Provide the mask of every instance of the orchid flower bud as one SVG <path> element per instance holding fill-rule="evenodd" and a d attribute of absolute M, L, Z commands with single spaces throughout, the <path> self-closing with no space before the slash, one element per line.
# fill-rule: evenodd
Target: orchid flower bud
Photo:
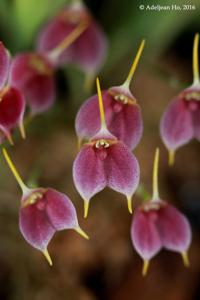
<path fill-rule="evenodd" d="M 137 146 L 141 138 L 143 130 L 143 125 L 140 106 L 138 104 L 135 98 L 130 91 L 129 87 L 134 74 L 142 52 L 144 47 L 145 41 L 143 40 L 140 46 L 130 70 L 126 80 L 122 85 L 112 87 L 102 92 L 103 97 L 103 101 L 105 112 L 105 116 L 108 129 L 111 133 L 124 143 L 125 143 L 128 148 L 133 149 Z M 76 118 L 75 125 L 77 135 L 80 145 L 83 139 L 89 139 L 93 136 L 100 130 L 101 124 L 99 111 L 98 107 L 97 94 L 91 97 L 81 106 Z"/>
<path fill-rule="evenodd" d="M 1 41 L 0 44 L 0 139 L 1 143 L 6 137 L 11 144 L 13 144 L 12 136 L 11 135 L 11 131 L 17 126 L 19 126 L 20 131 L 23 138 L 25 138 L 25 133 L 23 124 L 23 120 L 25 109 L 25 101 L 22 93 L 17 89 L 11 85 L 6 85 L 10 69 L 10 59 L 8 51 L 5 47 Z"/>
<path fill-rule="evenodd" d="M 14 58 L 11 67 L 10 83 L 20 89 L 24 94 L 31 111 L 31 114 L 34 115 L 41 113 L 49 109 L 53 104 L 55 100 L 55 92 L 54 69 L 55 61 L 60 54 L 75 41 L 86 28 L 86 24 L 80 24 L 55 48 L 50 51 L 44 55 L 36 53 L 23 53 L 19 54 Z"/>
<path fill-rule="evenodd" d="M 158 169 L 159 151 L 157 148 L 155 156 L 153 175 L 153 195 L 151 199 L 136 209 L 135 210 L 131 227 L 131 236 L 133 245 L 137 252 L 142 258 L 144 262 L 142 272 L 144 276 L 147 274 L 150 260 L 163 248 L 172 251 L 177 252 L 181 254 L 185 265 L 188 266 L 189 262 L 187 254 L 188 249 L 191 243 L 191 229 L 187 218 L 173 206 L 162 200 L 159 195 L 158 188 Z"/>
<path fill-rule="evenodd" d="M 196 34 L 194 39 L 193 54 L 193 72 L 194 80 L 192 85 L 184 90 L 176 97 L 170 102 L 165 111 L 161 119 L 160 127 L 160 131 L 161 137 L 163 141 L 169 152 L 169 164 L 172 165 L 174 164 L 174 159 L 176 150 L 180 147 L 188 143 L 192 138 L 196 138 L 200 142 L 200 90 L 199 71 L 198 56 L 199 34 Z"/>
<path fill-rule="evenodd" d="M 73 167 L 73 176 L 75 185 L 84 202 L 84 216 L 87 217 L 90 199 L 97 193 L 104 189 L 107 186 L 116 191 L 125 195 L 127 199 L 129 212 L 132 213 L 131 198 L 138 185 L 140 172 L 138 163 L 136 158 L 126 146 L 109 132 L 107 128 L 105 119 L 102 96 L 99 81 L 97 78 L 97 86 L 101 123 L 101 127 L 98 133 L 94 136 L 93 136 L 89 142 L 83 145 L 74 162 Z"/>
<path fill-rule="evenodd" d="M 43 253 L 50 265 L 52 265 L 52 261 L 47 249 L 47 247 L 54 234 L 58 231 L 66 229 L 73 229 L 85 238 L 89 239 L 85 232 L 81 229 L 79 225 L 75 208 L 72 202 L 66 195 L 51 188 L 40 188 L 30 189 L 25 185 L 8 155 L 7 151 L 3 148 L 3 154 L 13 174 L 22 190 L 21 204 L 19 214 L 19 225 L 22 235 L 29 244 Z"/>
<path fill-rule="evenodd" d="M 57 65 L 62 65 L 68 63 L 73 64 L 80 68 L 85 73 L 87 77 L 87 81 L 93 80 L 93 79 L 99 70 L 102 66 L 105 60 L 107 52 L 107 40 L 100 26 L 93 18 L 88 10 L 85 6 L 82 1 L 78 1 L 75 3 L 73 3 L 64 9 L 52 20 L 43 28 L 38 39 L 38 51 L 44 54 L 48 51 L 56 47 L 65 37 L 69 35 L 74 28 L 81 22 L 85 22 L 88 24 L 87 28 L 80 36 L 71 46 L 70 48 L 65 51 L 59 56 L 57 58 Z"/>

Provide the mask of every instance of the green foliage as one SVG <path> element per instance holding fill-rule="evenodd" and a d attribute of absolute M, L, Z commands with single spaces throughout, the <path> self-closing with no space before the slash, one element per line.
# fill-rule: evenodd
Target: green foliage
<path fill-rule="evenodd" d="M 45 21 L 47 19 L 56 13 L 56 11 L 69 1 L 63 0 L 27 0 L 14 0 L 10 1 L 6 0 L 0 0 L 0 17 L 1 21 L 2 35 L 4 39 L 7 44 L 14 52 L 20 50 L 29 48 L 34 45 L 35 36 L 40 27 Z"/>

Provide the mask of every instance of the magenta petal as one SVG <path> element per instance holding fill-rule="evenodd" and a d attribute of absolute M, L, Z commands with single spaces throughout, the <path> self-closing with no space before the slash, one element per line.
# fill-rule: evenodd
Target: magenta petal
<path fill-rule="evenodd" d="M 35 75 L 39 74 L 48 75 L 52 75 L 53 71 L 52 66 L 45 56 L 36 53 L 32 53 L 26 52 L 28 53 L 22 53 L 15 56 L 12 61 L 11 68 L 10 81 L 13 85 L 14 84 L 22 86 L 26 84 L 27 80 L 29 80 Z"/>
<path fill-rule="evenodd" d="M 33 54 L 31 53 L 23 53 L 15 56 L 12 60 L 11 67 L 10 66 L 9 83 L 13 86 L 20 87 L 20 88 L 25 86 L 28 79 L 29 80 L 36 72 L 37 71 L 32 68 L 34 67 L 31 67 L 31 59 L 33 58 Z"/>
<path fill-rule="evenodd" d="M 187 251 L 189 246 L 191 242 L 191 229 L 188 221 L 187 218 L 174 207 L 170 205 L 166 205 L 159 208 L 159 219 L 158 226 L 163 246 L 167 249 L 174 251 L 180 252 L 184 252 Z"/>
<path fill-rule="evenodd" d="M 78 223 L 76 211 L 74 206 L 70 199 L 64 194 L 57 191 L 53 189 L 49 189 L 45 192 L 44 196 L 47 202 L 46 207 L 46 211 L 49 219 L 54 228 L 58 230 L 60 230 L 72 228 L 76 228 L 78 227 Z"/>
<path fill-rule="evenodd" d="M 11 84 L 15 86 L 21 90 L 24 94 L 33 114 L 40 113 L 46 111 L 50 107 L 51 107 L 55 100 L 55 84 L 53 76 L 53 71 L 52 67 L 49 63 L 43 56 L 33 53 L 24 53 L 16 56 L 13 60 L 11 67 L 11 71 L 10 80 Z"/>
<path fill-rule="evenodd" d="M 158 230 L 157 229 L 157 224 L 156 224 L 158 216 L 156 211 L 150 211 L 146 212 L 144 211 L 140 208 L 136 208 L 133 218 L 132 224 L 131 227 L 131 236 L 133 245 L 140 256 L 145 260 L 149 260 L 157 254 L 160 250 L 162 246 Z"/>
<path fill-rule="evenodd" d="M 108 149 L 108 154 L 105 161 L 105 166 L 104 166 L 107 177 L 107 185 L 114 190 L 126 195 L 127 197 L 131 197 L 135 191 L 137 187 L 139 182 L 140 172 L 139 165 L 135 157 L 125 145 L 121 142 L 118 142 L 111 145 Z"/>
<path fill-rule="evenodd" d="M 127 146 L 131 150 L 135 148 L 139 142 L 141 138 L 143 130 L 143 125 L 140 107 L 136 104 L 131 105 L 127 104 L 128 105 L 123 105 L 121 110 L 118 112 L 113 112 L 113 116 L 109 125 L 109 129 L 112 133 L 115 136 L 120 140 L 124 142 Z"/>
<path fill-rule="evenodd" d="M 20 208 L 19 223 L 20 229 L 22 233 L 22 234 L 28 243 L 34 247 L 42 251 L 44 251 L 47 247 L 56 230 L 54 229 L 49 221 L 48 217 L 45 210 L 41 204 L 42 208 L 43 209 L 38 209 L 38 204 L 41 200 L 40 199 L 37 203 Z"/>
<path fill-rule="evenodd" d="M 2 88 L 4 86 L 8 76 L 9 68 L 10 59 L 9 54 L 7 50 L 4 46 L 2 42 L 0 42 L 0 88 Z"/>
<path fill-rule="evenodd" d="M 75 125 L 77 136 L 82 139 L 89 139 L 93 137 L 100 129 L 100 116 L 98 102 L 98 97 L 99 96 L 95 95 L 86 100 L 80 108 L 77 114 L 75 122 Z M 103 102 L 106 119 L 106 122 L 108 125 L 112 116 L 112 108 L 111 106 L 112 98 L 108 93 L 107 91 L 102 91 Z"/>
<path fill-rule="evenodd" d="M 89 26 L 73 44 L 70 48 L 68 53 L 66 53 L 66 57 L 67 61 L 76 65 L 85 72 L 88 73 L 96 74 L 103 64 L 105 60 L 107 52 L 107 41 L 104 34 L 101 29 L 99 25 L 93 20 L 92 20 Z"/>
<path fill-rule="evenodd" d="M 197 140 L 200 141 L 200 107 L 197 111 L 193 112 L 192 113 L 193 124 L 194 130 L 194 135 Z"/>
<path fill-rule="evenodd" d="M 84 200 L 88 200 L 94 195 L 105 188 L 106 184 L 106 180 L 105 175 L 103 162 L 98 155 L 96 155 L 95 151 L 93 147 L 93 146 L 85 144 L 82 148 L 76 158 L 73 165 L 73 175 L 74 183 L 78 191 Z"/>
<path fill-rule="evenodd" d="M 44 75 L 38 75 L 36 76 L 35 76 L 27 82 L 26 86 L 24 87 L 24 91 L 27 98 L 27 101 L 31 109 L 32 113 L 32 114 L 36 114 L 41 113 L 49 109 L 53 104 L 55 100 L 55 85 L 53 77 Z"/>
<path fill-rule="evenodd" d="M 187 107 L 185 103 L 182 99 L 174 99 L 168 106 L 163 115 L 161 119 L 160 130 L 161 136 L 163 140 L 164 143 L 168 149 L 174 150 L 179 147 L 189 142 L 193 137 L 193 127 L 191 114 Z"/>
<path fill-rule="evenodd" d="M 5 131 L 9 131 L 22 122 L 25 110 L 25 103 L 24 98 L 20 91 L 16 88 L 10 87 L 9 89 L 4 91 L 2 98 L 0 102 L 0 125 L 3 130 L 4 127 Z"/>
<path fill-rule="evenodd" d="M 99 111 L 97 95 L 94 95 L 86 101 L 81 106 L 77 114 L 75 122 L 75 127 L 77 136 L 81 139 L 89 139 L 95 135 L 100 129 L 100 115 Z M 103 93 L 102 91 L 102 97 L 103 95 L 104 91 Z M 105 106 L 104 109 L 105 111 Z"/>
<path fill-rule="evenodd" d="M 64 18 L 59 15 L 58 15 L 45 26 L 42 30 L 39 35 L 37 46 L 39 52 L 46 55 L 49 52 L 57 47 L 72 31 L 75 28 L 76 24 L 69 24 L 66 20 L 65 22 Z M 65 56 L 69 49 L 68 49 L 63 52 L 63 54 L 59 56 L 58 61 L 55 63 L 58 65 L 66 62 Z"/>

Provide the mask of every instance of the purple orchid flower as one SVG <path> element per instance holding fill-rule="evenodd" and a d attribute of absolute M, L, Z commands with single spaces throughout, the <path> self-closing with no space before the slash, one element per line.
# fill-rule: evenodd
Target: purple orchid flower
<path fill-rule="evenodd" d="M 6 84 L 9 75 L 10 69 L 10 56 L 8 51 L 2 42 L 0 42 L 0 142 L 2 142 L 6 137 L 11 144 L 13 144 L 12 136 L 11 135 L 11 131 L 17 126 L 19 126 L 20 131 L 23 138 L 25 138 L 25 133 L 23 124 L 23 120 L 25 109 L 25 101 L 22 93 L 16 88 L 11 85 Z"/>
<path fill-rule="evenodd" d="M 160 127 L 160 131 L 161 137 L 163 141 L 169 152 L 169 164 L 172 165 L 174 164 L 174 159 L 176 150 L 180 147 L 190 142 L 191 139 L 195 138 L 200 142 L 200 84 L 199 77 L 198 54 L 199 34 L 196 34 L 194 39 L 193 54 L 193 68 L 194 80 L 192 85 L 184 90 L 176 97 L 170 102 L 165 111 L 161 119 Z"/>
<path fill-rule="evenodd" d="M 80 68 L 86 75 L 86 83 L 89 86 L 102 66 L 105 60 L 107 52 L 107 40 L 104 33 L 101 28 L 99 24 L 95 21 L 86 7 L 82 1 L 76 1 L 76 3 L 71 4 L 63 10 L 52 20 L 44 28 L 40 34 L 38 41 L 38 51 L 44 54 L 57 46 L 64 37 L 68 36 L 73 29 L 81 22 L 87 22 L 88 26 L 86 30 L 82 33 L 75 43 L 60 55 L 57 60 L 57 65 L 62 65 L 68 63 L 73 64 Z"/>
<path fill-rule="evenodd" d="M 22 90 L 26 98 L 28 104 L 31 110 L 31 114 L 33 115 L 44 112 L 52 106 L 55 100 L 55 92 L 54 71 L 52 66 L 48 60 L 43 56 L 36 53 L 21 53 L 16 56 L 13 60 L 11 67 L 11 77 L 10 79 L 12 84 L 21 90 Z"/>
<path fill-rule="evenodd" d="M 7 151 L 3 148 L 3 153 L 6 160 L 22 191 L 21 205 L 19 215 L 19 224 L 20 230 L 25 239 L 29 244 L 43 253 L 50 265 L 52 265 L 52 261 L 48 252 L 47 247 L 54 234 L 58 231 L 66 229 L 73 229 L 85 238 L 88 239 L 88 237 L 84 231 L 80 228 L 77 217 L 76 210 L 72 202 L 66 195 L 51 188 L 40 188 L 30 189 L 25 185 L 8 155 Z"/>
<path fill-rule="evenodd" d="M 135 148 L 139 142 L 141 138 L 143 130 L 143 125 L 140 106 L 138 104 L 135 98 L 130 91 L 129 87 L 141 54 L 144 47 L 145 41 L 143 40 L 140 46 L 127 78 L 123 84 L 119 86 L 115 86 L 103 91 L 103 101 L 105 112 L 105 116 L 107 125 L 110 132 L 120 140 L 126 144 L 131 150 Z M 80 145 L 83 139 L 87 140 L 94 136 L 100 129 L 101 125 L 100 116 L 98 107 L 97 94 L 91 97 L 81 106 L 76 118 L 75 124 L 76 132 L 78 137 L 79 145 Z"/>
<path fill-rule="evenodd" d="M 138 163 L 136 158 L 126 146 L 109 132 L 106 125 L 102 97 L 99 81 L 97 78 L 97 86 L 101 123 L 101 127 L 98 133 L 94 136 L 93 136 L 89 142 L 83 145 L 74 162 L 73 167 L 73 177 L 76 188 L 84 200 L 84 217 L 87 217 L 90 199 L 97 193 L 104 189 L 107 186 L 114 190 L 123 194 L 127 197 L 129 213 L 132 213 L 132 209 L 131 198 L 138 185 L 140 172 Z"/>
<path fill-rule="evenodd" d="M 54 71 L 57 59 L 66 49 L 68 47 L 86 30 L 87 24 L 82 22 L 72 30 L 68 36 L 61 40 L 61 42 L 54 48 L 50 51 L 44 54 L 34 53 L 23 53 L 19 54 L 13 59 L 11 67 L 10 81 L 12 85 L 20 89 L 24 94 L 26 98 L 28 104 L 31 110 L 31 115 L 35 115 L 43 112 L 49 109 L 53 104 L 55 100 L 55 90 Z"/>
<path fill-rule="evenodd" d="M 144 261 L 143 268 L 144 277 L 147 273 L 149 265 L 149 261 L 163 248 L 176 252 L 181 253 L 185 265 L 188 266 L 189 262 L 187 254 L 188 249 L 191 243 L 191 229 L 188 221 L 186 217 L 174 207 L 161 199 L 158 192 L 158 170 L 159 150 L 157 149 L 155 155 L 153 177 L 153 195 L 150 201 L 146 202 L 135 210 L 131 227 L 131 235 L 133 246 Z"/>

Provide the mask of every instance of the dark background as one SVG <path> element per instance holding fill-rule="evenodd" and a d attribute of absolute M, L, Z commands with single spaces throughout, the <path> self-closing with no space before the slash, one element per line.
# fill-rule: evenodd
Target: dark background
<path fill-rule="evenodd" d="M 109 42 L 108 58 L 104 67 L 99 75 L 103 88 L 122 83 L 126 76 L 141 39 L 146 37 L 146 45 L 132 83 L 131 89 L 142 108 L 144 123 L 144 133 L 141 142 L 134 152 L 139 161 L 141 169 L 141 181 L 151 193 L 151 182 L 153 158 L 155 147 L 159 145 L 161 152 L 159 175 L 160 193 L 163 199 L 173 203 L 187 215 L 193 227 L 193 241 L 189 253 L 191 265 L 189 269 L 184 268 L 180 255 L 171 252 L 163 251 L 152 260 L 148 276 L 144 279 L 141 274 L 142 261 L 131 246 L 130 235 L 131 217 L 128 213 L 124 197 L 111 190 L 102 191 L 92 199 L 88 220 L 83 220 L 83 202 L 74 187 L 71 174 L 72 164 L 77 152 L 74 125 L 74 119 L 79 106 L 89 96 L 83 89 L 84 75 L 72 66 L 65 67 L 57 72 L 57 100 L 55 105 L 46 113 L 36 118 L 27 126 L 27 140 L 16 139 L 16 144 L 9 152 L 22 176 L 29 184 L 56 188 L 70 196 L 77 209 L 81 226 L 90 235 L 90 240 L 86 241 L 73 231 L 64 231 L 56 234 L 49 246 L 49 250 L 55 266 L 49 267 L 42 254 L 28 245 L 23 238 L 18 227 L 18 212 L 20 201 L 20 190 L 1 156 L 0 161 L 0 300 L 99 300 L 152 300 L 200 300 L 200 240 L 199 236 L 200 224 L 200 144 L 195 140 L 177 152 L 176 163 L 173 168 L 169 168 L 167 162 L 167 152 L 159 137 L 159 123 L 161 115 L 171 98 L 182 89 L 192 83 L 192 47 L 194 34 L 200 30 L 200 5 L 198 0 L 191 1 L 190 5 L 195 5 L 196 9 L 183 12 L 172 11 L 139 11 L 139 4 L 182 5 L 185 1 L 163 1 L 103 0 L 99 1 L 87 0 L 87 4 L 106 32 Z M 33 50 L 37 34 L 44 22 L 68 1 L 62 0 L 0 0 L 0 38 L 10 50 L 13 55 L 20 51 Z M 142 200 L 134 195 L 135 206 Z"/>

